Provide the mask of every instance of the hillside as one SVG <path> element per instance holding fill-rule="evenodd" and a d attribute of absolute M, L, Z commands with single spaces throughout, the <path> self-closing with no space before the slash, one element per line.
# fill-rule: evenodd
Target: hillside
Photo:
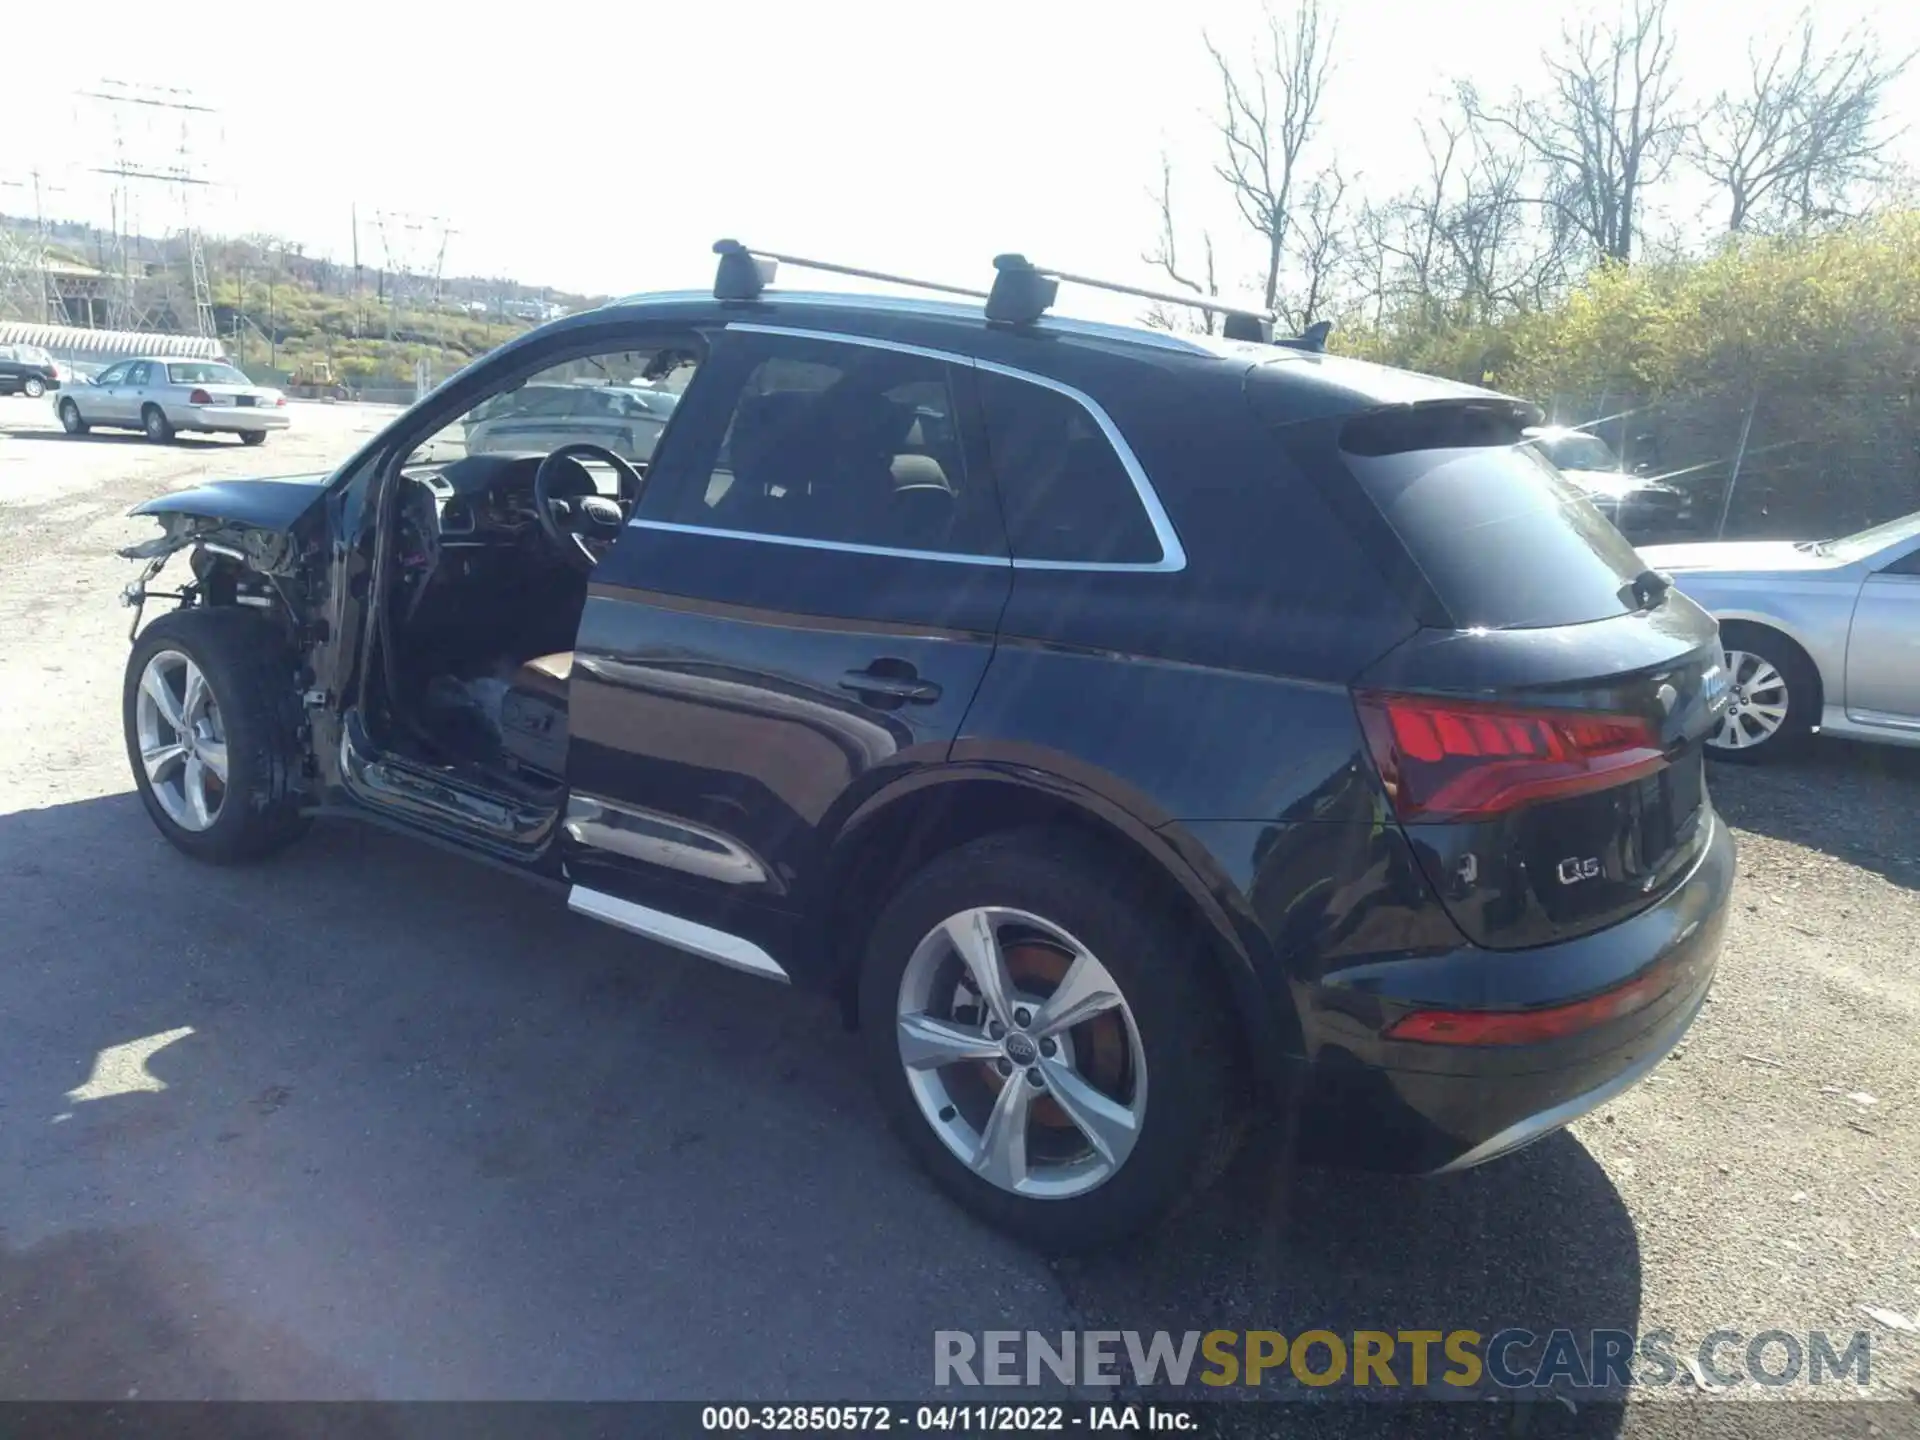
<path fill-rule="evenodd" d="M 443 276 L 436 289 L 430 277 L 404 280 L 375 265 L 354 266 L 307 255 L 297 245 L 259 236 L 204 241 L 217 332 L 234 358 L 252 371 L 285 373 L 310 362 L 327 361 L 347 384 L 361 387 L 411 386 L 416 362 L 424 360 L 435 381 L 551 314 L 591 307 L 605 298 L 497 277 Z M 191 332 L 194 328 L 188 257 L 181 236 L 130 240 L 138 304 L 150 315 L 150 328 Z M 71 221 L 48 224 L 50 259 L 100 271 L 103 297 L 116 266 L 111 234 Z M 22 241 L 32 237 L 29 222 L 0 215 L 0 226 Z M 17 302 L 7 314 L 7 297 L 0 294 L 0 319 L 40 319 Z"/>

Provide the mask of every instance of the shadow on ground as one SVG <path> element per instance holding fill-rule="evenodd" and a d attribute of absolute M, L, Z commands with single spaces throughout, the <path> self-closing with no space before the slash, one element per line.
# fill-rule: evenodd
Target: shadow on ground
<path fill-rule="evenodd" d="M 270 863 L 229 871 L 193 865 L 160 842 L 131 794 L 0 817 L 0 930 L 10 945 L 0 995 L 0 1217 L 0 1397 L 333 1397 L 898 1399 L 930 1396 L 936 1329 L 1374 1329 L 1635 1328 L 1641 1267 L 1632 1224 L 1603 1171 L 1567 1136 L 1461 1178 L 1418 1181 L 1294 1169 L 1275 1133 L 1261 1132 L 1216 1191 L 1165 1232 L 1096 1258 L 1052 1265 L 972 1223 L 935 1194 L 886 1135 L 832 1004 L 654 948 L 566 913 L 558 896 L 393 836 L 335 823 Z M 158 1087 L 73 1102 L 104 1048 L 192 1027 L 145 1062 Z"/>
<path fill-rule="evenodd" d="M 1913 820 L 1920 811 L 1920 749 L 1816 738 L 1790 758 L 1757 766 L 1710 763 L 1708 780 L 1716 808 L 1737 828 L 1812 848 L 1875 872 L 1903 887 L 1920 889 L 1920 828 Z"/>
<path fill-rule="evenodd" d="M 15 441 L 57 442 L 63 444 L 123 444 L 145 446 L 152 444 L 143 433 L 133 430 L 122 431 L 95 429 L 81 435 L 70 435 L 55 423 L 24 426 L 18 424 L 0 425 L 0 436 Z M 168 444 L 190 450 L 242 445 L 239 435 L 182 435 L 172 437 Z"/>

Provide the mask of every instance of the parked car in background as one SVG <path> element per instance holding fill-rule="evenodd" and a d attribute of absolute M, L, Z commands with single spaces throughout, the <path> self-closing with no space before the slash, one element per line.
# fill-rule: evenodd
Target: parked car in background
<path fill-rule="evenodd" d="M 38 347 L 22 345 L 0 346 L 0 393 L 17 393 L 36 398 L 61 387 L 62 377 L 58 364 L 49 353 Z"/>
<path fill-rule="evenodd" d="M 1711 755 L 1752 762 L 1785 753 L 1817 727 L 1821 734 L 1904 745 L 1920 745 L 1920 511 L 1899 519 L 1838 539 L 1819 541 L 1734 541 L 1643 547 L 1642 557 L 1719 620 L 1732 699 L 1707 743 Z"/>
<path fill-rule="evenodd" d="M 1524 437 L 1594 503 L 1631 541 L 1655 541 L 1673 538 L 1689 529 L 1693 520 L 1692 497 L 1685 489 L 1629 471 L 1610 445 L 1598 436 L 1578 429 L 1554 426 L 1529 428 Z"/>
<path fill-rule="evenodd" d="M 597 443 L 630 460 L 648 460 L 679 398 L 671 391 L 599 384 L 530 384 L 497 397 L 468 418 L 464 427 L 467 453 L 544 453 L 575 440 Z"/>
<path fill-rule="evenodd" d="M 168 443 L 180 431 L 238 434 L 246 444 L 261 444 L 268 431 L 288 428 L 285 394 L 274 388 L 255 385 L 245 374 L 225 362 L 193 359 L 146 357 L 119 362 L 100 372 L 90 384 L 70 387 L 58 403 L 57 412 L 64 429 L 71 435 L 82 435 L 95 426 L 141 429 L 155 443 Z"/>

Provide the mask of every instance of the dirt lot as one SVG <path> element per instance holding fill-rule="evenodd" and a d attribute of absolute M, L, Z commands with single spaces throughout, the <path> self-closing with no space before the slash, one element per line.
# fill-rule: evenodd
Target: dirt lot
<path fill-rule="evenodd" d="M 829 1006 L 608 932 L 458 859 L 364 830 L 326 828 L 276 863 L 233 873 L 196 868 L 161 844 L 132 797 L 118 720 L 128 614 L 115 600 L 134 568 L 110 552 L 153 529 L 122 514 L 135 500 L 206 477 L 316 468 L 347 453 L 392 412 L 309 405 L 259 452 L 222 439 L 154 448 L 136 437 L 61 438 L 44 403 L 0 401 L 0 1176 L 0 1396 L 901 1398 L 929 1392 L 935 1329 L 1617 1328 L 1672 1331 L 1685 1355 L 1711 1330 L 1868 1331 L 1883 1433 L 1910 1426 L 1919 1391 L 1920 1238 L 1920 755 L 1825 744 L 1786 769 L 1713 772 L 1714 796 L 1741 836 L 1743 878 L 1715 996 L 1682 1051 L 1618 1103 L 1518 1157 L 1439 1183 L 1295 1172 L 1266 1137 L 1179 1228 L 1110 1256 L 1054 1267 L 977 1227 L 945 1205 L 893 1150 Z M 147 1064 L 165 1089 L 75 1101 L 101 1048 L 185 1029 Z M 1697 1405 L 1730 1399 L 1687 1381 L 1647 1395 Z M 1623 1422 L 1589 1406 L 1577 1425 L 1610 1434 Z"/>

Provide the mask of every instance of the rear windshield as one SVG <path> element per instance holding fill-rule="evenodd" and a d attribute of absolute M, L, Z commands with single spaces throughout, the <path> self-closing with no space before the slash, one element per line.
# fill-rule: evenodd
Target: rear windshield
<path fill-rule="evenodd" d="M 1399 424 L 1350 427 L 1342 442 L 1344 461 L 1390 524 L 1457 625 L 1463 628 L 1534 628 L 1586 623 L 1629 613 L 1637 607 L 1631 584 L 1646 568 L 1630 545 L 1587 499 L 1531 446 L 1495 433 L 1473 433 L 1474 427 Z"/>
<path fill-rule="evenodd" d="M 204 384 L 209 383 L 251 385 L 245 374 L 230 366 L 213 362 L 183 362 L 167 364 L 169 382 L 176 384 Z"/>

